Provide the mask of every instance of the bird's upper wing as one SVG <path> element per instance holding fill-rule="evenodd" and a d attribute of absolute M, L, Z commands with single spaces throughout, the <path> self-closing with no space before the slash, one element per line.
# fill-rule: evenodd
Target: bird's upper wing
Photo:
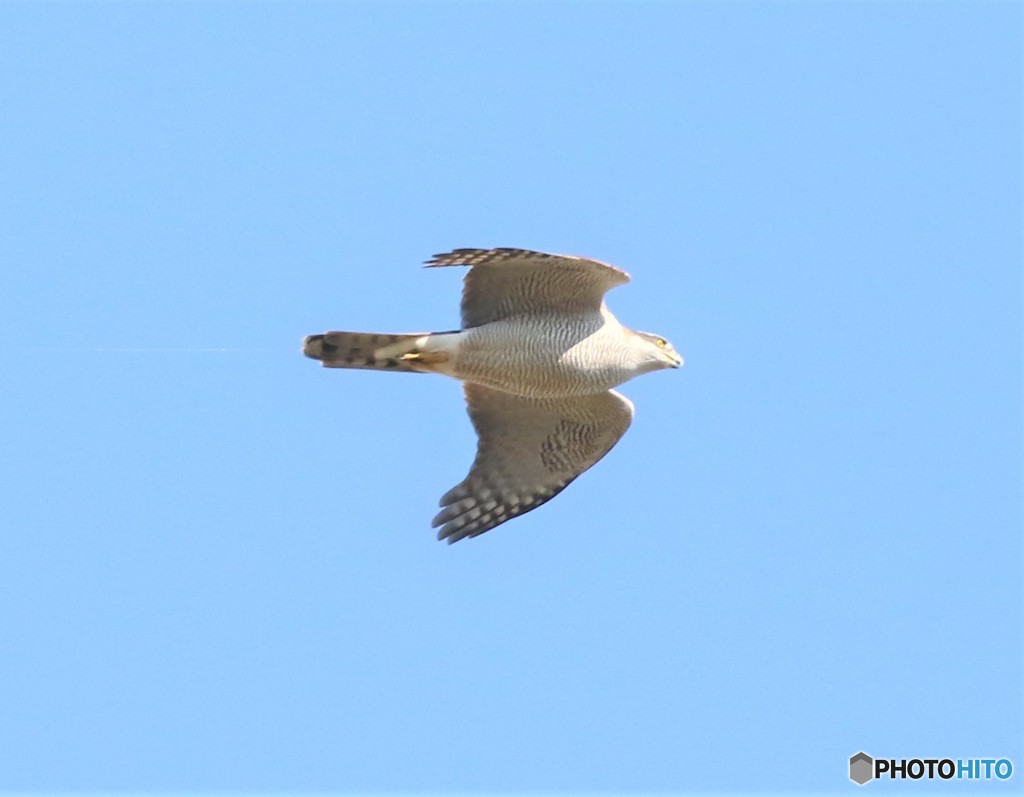
<path fill-rule="evenodd" d="M 465 537 L 479 535 L 550 500 L 609 451 L 629 428 L 633 415 L 633 403 L 615 391 L 579 397 L 551 399 L 530 399 L 467 383 L 465 389 L 469 413 L 479 438 L 476 458 L 466 479 L 443 496 L 440 502 L 443 509 L 433 520 L 433 527 L 440 527 L 437 538 L 455 542 Z"/>
<path fill-rule="evenodd" d="M 468 328 L 517 315 L 547 313 L 598 312 L 607 290 L 630 281 L 629 275 L 616 267 L 594 260 L 574 256 L 550 254 L 513 248 L 492 249 L 457 249 L 449 253 L 436 255 L 425 263 L 429 267 L 462 265 L 472 267 L 465 279 L 461 307 L 463 328 Z"/>

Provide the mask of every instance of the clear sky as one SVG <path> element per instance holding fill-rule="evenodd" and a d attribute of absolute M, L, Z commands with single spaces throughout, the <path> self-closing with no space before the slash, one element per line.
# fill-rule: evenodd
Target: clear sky
<path fill-rule="evenodd" d="M 1024 774 L 1021 462 L 1022 5 L 1014 3 L 778 3 L 0 4 L 0 791 L 850 792 L 846 760 L 860 749 L 878 757 L 1012 757 L 1013 781 L 979 785 L 979 794 L 1019 793 Z M 439 496 L 465 476 L 476 444 L 456 382 L 436 377 L 324 370 L 299 354 L 303 335 L 330 329 L 409 331 L 457 328 L 461 271 L 418 268 L 435 251 L 507 245 L 599 257 L 633 273 L 608 299 L 623 323 L 670 338 L 688 364 L 623 386 L 638 408 L 632 429 L 611 454 L 550 504 L 477 539 L 447 547 L 429 527 Z M 921 794 L 954 788 L 939 782 L 906 784 Z"/>

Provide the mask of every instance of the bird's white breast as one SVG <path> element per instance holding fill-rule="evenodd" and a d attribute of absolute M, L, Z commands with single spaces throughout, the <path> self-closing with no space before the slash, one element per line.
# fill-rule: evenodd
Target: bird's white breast
<path fill-rule="evenodd" d="M 602 312 L 583 315 L 549 316 L 509 318 L 459 332 L 450 374 L 456 378 L 516 394 L 538 398 L 594 394 L 612 388 L 637 374 L 628 340 L 629 334 L 605 307 Z"/>

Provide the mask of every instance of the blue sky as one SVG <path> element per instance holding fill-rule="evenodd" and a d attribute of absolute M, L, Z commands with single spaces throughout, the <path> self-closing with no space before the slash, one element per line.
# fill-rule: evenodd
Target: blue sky
<path fill-rule="evenodd" d="M 1015 3 L 3 4 L 0 8 L 0 423 L 0 791 L 848 792 L 847 757 L 1013 757 L 1013 781 L 978 785 L 979 794 L 1019 792 L 1024 764 L 1021 511 L 1022 7 Z M 593 256 L 630 270 L 634 281 L 608 296 L 622 322 L 669 337 L 688 364 L 625 385 L 638 410 L 632 429 L 610 455 L 550 504 L 479 539 L 447 547 L 428 528 L 438 497 L 465 475 L 476 445 L 457 384 L 442 378 L 323 370 L 298 353 L 303 335 L 330 329 L 409 331 L 457 327 L 461 271 L 418 268 L 432 253 L 469 246 L 516 246 Z M 915 792 L 948 791 L 950 784 L 914 783 Z"/>

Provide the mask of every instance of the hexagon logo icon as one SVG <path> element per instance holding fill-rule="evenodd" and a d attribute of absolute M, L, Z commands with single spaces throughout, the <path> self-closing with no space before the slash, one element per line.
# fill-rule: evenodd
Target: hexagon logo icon
<path fill-rule="evenodd" d="M 849 776 L 851 780 L 861 786 L 865 784 L 873 778 L 873 760 L 870 756 L 863 752 L 859 752 L 849 759 Z"/>

